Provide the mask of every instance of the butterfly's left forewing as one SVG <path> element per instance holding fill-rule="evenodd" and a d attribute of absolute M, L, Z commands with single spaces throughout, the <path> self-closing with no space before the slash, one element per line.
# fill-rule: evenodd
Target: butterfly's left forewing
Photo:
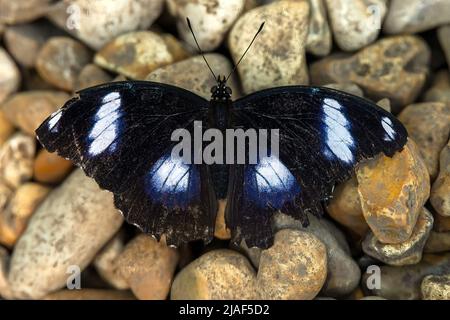
<path fill-rule="evenodd" d="M 233 114 L 235 127 L 246 129 L 279 129 L 279 157 L 260 158 L 258 164 L 235 165 L 231 167 L 226 220 L 233 233 L 234 241 L 246 240 L 247 245 L 268 247 L 272 240 L 272 232 L 270 220 L 274 212 L 279 210 L 307 224 L 307 213 L 321 215 L 323 210 L 323 201 L 330 198 L 335 184 L 348 179 L 357 163 L 381 153 L 391 156 L 403 147 L 407 139 L 407 133 L 404 127 L 394 116 L 367 100 L 330 89 L 298 86 L 291 86 L 264 90 L 238 100 L 234 103 Z"/>
<path fill-rule="evenodd" d="M 195 120 L 206 121 L 208 102 L 199 96 L 182 89 L 157 83 L 128 81 L 107 84 L 84 90 L 79 93 L 79 97 L 73 98 L 58 111 L 49 117 L 36 131 L 39 141 L 51 152 L 55 151 L 60 155 L 71 160 L 82 168 L 88 176 L 93 177 L 101 187 L 113 192 L 117 208 L 121 210 L 128 222 L 136 225 L 146 232 L 159 237 L 164 233 L 169 244 L 177 244 L 197 239 L 208 241 L 212 239 L 216 210 L 215 196 L 210 181 L 209 167 L 203 165 L 187 164 L 170 156 L 175 142 L 170 141 L 173 130 L 184 128 L 192 134 Z"/>

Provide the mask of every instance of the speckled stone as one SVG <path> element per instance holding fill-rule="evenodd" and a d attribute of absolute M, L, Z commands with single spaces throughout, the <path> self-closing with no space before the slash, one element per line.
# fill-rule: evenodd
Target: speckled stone
<path fill-rule="evenodd" d="M 372 232 L 368 233 L 362 244 L 362 248 L 365 253 L 387 264 L 395 266 L 401 266 L 415 264 L 421 261 L 423 249 L 427 240 L 433 225 L 433 216 L 427 209 L 423 208 L 419 216 L 416 224 L 409 239 L 399 244 L 386 244 L 382 243 L 376 238 Z"/>
<path fill-rule="evenodd" d="M 9 95 L 16 91 L 19 87 L 21 78 L 20 73 L 12 58 L 10 56 L 1 46 L 0 49 L 0 68 L 2 71 L 0 74 L 0 104 L 7 99 Z"/>
<path fill-rule="evenodd" d="M 80 72 L 83 68 L 86 65 L 91 62 L 92 57 L 91 52 L 81 43 L 68 37 L 52 37 L 43 45 L 36 58 L 36 68 L 40 76 L 46 81 L 56 87 L 68 91 L 73 91 L 75 87 L 75 83 Z"/>
<path fill-rule="evenodd" d="M 263 21 L 266 23 L 263 30 L 251 48 L 250 52 L 242 62 L 238 69 L 244 92 L 249 93 L 266 88 L 292 84 L 309 84 L 308 73 L 305 57 L 305 47 L 309 21 L 309 6 L 307 2 L 280 1 L 267 5 L 258 7 L 247 12 L 239 18 L 230 33 L 228 41 L 231 53 L 235 62 L 240 58 Z"/>
<path fill-rule="evenodd" d="M 446 0 L 412 0 L 408 1 L 400 0 L 391 0 L 388 12 L 383 27 L 383 31 L 390 34 L 409 33 L 415 33 L 427 30 L 443 24 L 450 23 L 450 2 Z"/>
<path fill-rule="evenodd" d="M 225 249 L 209 251 L 185 267 L 178 273 L 172 285 L 171 292 L 171 300 L 178 300 L 182 299 L 193 300 L 197 300 L 212 299 L 217 300 L 230 299 L 234 300 L 239 299 L 252 299 L 255 294 L 255 272 L 246 258 L 237 252 Z"/>
<path fill-rule="evenodd" d="M 31 182 L 20 185 L 12 196 L 7 206 L 2 210 L 0 210 L 0 243 L 7 247 L 13 247 L 18 239 L 24 231 L 30 218 L 40 204 L 50 192 L 49 188 L 40 184 Z"/>
<path fill-rule="evenodd" d="M 162 66 L 168 65 L 188 57 L 188 54 L 179 42 L 172 36 L 167 34 L 161 35 L 151 31 L 138 31 L 125 34 L 117 37 L 102 48 L 95 56 L 94 60 L 96 64 L 106 69 L 123 75 L 132 79 L 143 79 L 151 72 Z"/>
<path fill-rule="evenodd" d="M 450 155 L 450 141 L 442 150 L 440 154 L 440 169 L 439 174 L 432 187 L 430 199 L 431 204 L 438 214 L 450 219 Z"/>
<path fill-rule="evenodd" d="M 18 188 L 23 183 L 31 179 L 33 172 L 33 167 L 36 144 L 33 138 L 22 133 L 15 133 L 12 137 L 7 140 L 0 149 L 0 180 L 2 181 L 14 189 Z"/>
<path fill-rule="evenodd" d="M 422 261 L 417 264 L 413 265 L 399 267 L 391 266 L 381 266 L 381 288 L 369 290 L 370 294 L 380 296 L 391 300 L 416 300 L 421 298 L 421 283 L 423 278 L 428 275 L 442 275 L 450 273 L 450 254 L 448 253 L 444 255 L 438 255 L 424 254 Z M 364 274 L 362 282 L 364 286 L 367 282 L 367 278 L 370 274 Z"/>
<path fill-rule="evenodd" d="M 427 300 L 450 300 L 450 274 L 440 276 L 430 275 L 425 277 L 421 283 L 421 287 L 422 299 Z"/>
<path fill-rule="evenodd" d="M 59 91 L 41 90 L 43 91 L 27 91 L 18 93 L 14 95 L 3 104 L 1 108 L 10 122 L 23 131 L 31 136 L 35 136 L 35 131 L 44 120 L 51 114 L 63 105 L 70 97 L 67 93 Z"/>
<path fill-rule="evenodd" d="M 390 98 L 392 105 L 392 109 L 394 113 L 400 112 L 401 108 L 413 102 L 419 94 L 426 81 L 429 70 L 428 65 L 430 58 L 430 50 L 427 45 L 421 38 L 414 36 L 397 36 L 382 39 L 368 46 L 351 56 L 333 55 L 316 62 L 310 66 L 310 74 L 312 83 L 318 85 L 336 82 L 353 82 L 362 88 L 366 96 L 375 101 L 385 98 Z"/>
<path fill-rule="evenodd" d="M 123 278 L 129 285 L 133 293 L 138 299 L 147 300 L 158 300 L 165 299 L 168 295 L 177 265 L 178 261 L 178 253 L 176 249 L 170 248 L 163 242 L 160 243 L 148 235 L 140 234 L 128 243 L 116 261 L 118 271 Z"/>
<path fill-rule="evenodd" d="M 381 24 L 386 13 L 386 0 L 326 0 L 330 22 L 334 38 L 338 45 L 342 50 L 351 51 L 357 50 L 368 45 L 376 39 L 381 29 Z"/>
<path fill-rule="evenodd" d="M 357 169 L 358 188 L 364 216 L 370 228 L 378 240 L 383 243 L 394 244 L 405 242 L 410 238 L 420 212 L 430 194 L 430 179 L 425 165 L 413 141 L 409 139 L 402 151 L 395 154 L 392 158 L 381 155 L 360 165 Z"/>
<path fill-rule="evenodd" d="M 399 114 L 399 120 L 403 123 L 407 130 L 409 135 L 416 143 L 425 162 L 429 173 L 433 179 L 437 176 L 439 167 L 439 156 L 441 151 L 448 141 L 450 132 L 450 106 L 443 103 L 436 102 L 436 103 L 427 102 L 414 104 L 408 106 Z"/>
<path fill-rule="evenodd" d="M 318 294 L 326 280 L 327 274 L 327 254 L 325 245 L 314 235 L 303 231 L 286 229 L 279 231 L 275 234 L 274 245 L 268 249 L 263 251 L 261 255 L 257 277 L 256 289 L 259 294 L 259 298 L 264 299 L 301 300 L 312 299 Z"/>
<path fill-rule="evenodd" d="M 274 216 L 274 230 L 293 229 L 309 233 L 315 236 L 326 246 L 327 256 L 327 278 L 321 290 L 321 295 L 329 297 L 342 297 L 351 293 L 359 283 L 361 274 L 358 266 L 355 261 L 351 258 L 349 246 L 343 233 L 329 221 L 325 219 L 319 219 L 313 216 L 309 216 L 310 224 L 307 228 L 302 227 L 301 222 L 286 215 L 280 213 Z"/>
<path fill-rule="evenodd" d="M 80 168 L 72 174 L 61 186 L 53 191 L 38 208 L 30 221 L 27 229 L 17 243 L 11 259 L 8 281 L 14 298 L 40 298 L 66 285 L 68 267 L 76 265 L 82 270 L 90 263 L 97 253 L 117 231 L 122 223 L 123 219 L 114 206 L 111 193 L 101 190 L 93 180 L 85 176 Z M 42 234 L 45 229 L 45 238 Z"/>
<path fill-rule="evenodd" d="M 149 74 L 146 78 L 146 80 L 172 84 L 189 90 L 209 100 L 211 97 L 211 88 L 216 85 L 216 81 L 211 74 L 204 61 L 202 56 L 195 56 L 173 64 L 159 68 Z M 217 75 L 228 76 L 232 70 L 233 67 L 230 61 L 223 55 L 214 53 L 204 55 L 216 74 Z M 227 83 L 233 91 L 233 100 L 241 96 L 240 90 L 237 78 L 236 76 L 232 76 Z"/>
<path fill-rule="evenodd" d="M 70 33 L 94 49 L 100 49 L 107 43 L 119 35 L 136 30 L 146 30 L 159 16 L 163 8 L 164 0 L 114 0 L 114 5 L 111 5 L 111 0 L 66 0 L 56 3 L 48 14 L 49 18 L 56 24 Z"/>
<path fill-rule="evenodd" d="M 180 37 L 194 48 L 197 48 L 186 22 L 186 17 L 189 17 L 197 39 L 202 50 L 206 52 L 216 49 L 222 42 L 226 34 L 244 8 L 245 0 L 205 0 L 201 1 L 191 0 L 168 0 L 170 11 L 177 19 L 177 26 Z"/>

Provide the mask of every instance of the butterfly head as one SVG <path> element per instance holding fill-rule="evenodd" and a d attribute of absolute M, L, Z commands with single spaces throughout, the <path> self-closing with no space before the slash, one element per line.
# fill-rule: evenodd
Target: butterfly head
<path fill-rule="evenodd" d="M 226 76 L 223 76 L 223 78 L 219 75 L 217 79 L 217 84 L 211 88 L 212 98 L 212 100 L 218 101 L 221 100 L 230 100 L 231 98 L 232 92 L 231 88 L 227 86 Z"/>

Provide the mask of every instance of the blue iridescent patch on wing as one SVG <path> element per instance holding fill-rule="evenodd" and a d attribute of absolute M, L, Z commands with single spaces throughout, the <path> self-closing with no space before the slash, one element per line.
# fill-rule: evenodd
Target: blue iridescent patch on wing
<path fill-rule="evenodd" d="M 185 164 L 182 158 L 174 157 L 169 153 L 158 160 L 151 168 L 145 179 L 145 190 L 154 202 L 162 204 L 170 208 L 178 207 L 183 208 L 187 208 L 194 198 L 200 196 L 200 174 L 196 166 L 191 164 Z"/>
<path fill-rule="evenodd" d="M 286 166 L 276 157 L 272 156 L 268 156 L 261 159 L 257 165 L 248 165 L 245 172 L 245 182 L 244 191 L 254 203 L 258 204 L 261 208 L 265 208 L 269 204 L 276 209 L 281 209 L 286 202 L 291 201 L 299 194 L 301 190 L 300 186 L 295 178 Z"/>

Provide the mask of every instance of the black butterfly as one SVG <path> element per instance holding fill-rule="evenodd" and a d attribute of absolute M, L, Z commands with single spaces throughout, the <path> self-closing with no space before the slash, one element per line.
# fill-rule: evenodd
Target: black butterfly
<path fill-rule="evenodd" d="M 113 192 L 116 206 L 124 215 L 127 221 L 158 238 L 164 234 L 168 244 L 176 245 L 197 239 L 209 242 L 213 238 L 218 199 L 227 197 L 226 224 L 231 229 L 233 241 L 239 242 L 244 238 L 248 246 L 268 247 L 272 242 L 271 216 L 279 210 L 307 224 L 307 213 L 322 215 L 323 201 L 329 199 L 334 185 L 348 179 L 357 163 L 381 153 L 391 156 L 406 144 L 407 131 L 396 118 L 370 101 L 332 89 L 304 86 L 289 86 L 263 90 L 232 102 L 230 89 L 226 84 L 226 79 L 219 76 L 217 85 L 212 88 L 212 100 L 208 101 L 187 90 L 161 83 L 138 81 L 114 82 L 83 90 L 44 122 L 36 131 L 39 140 L 45 148 L 71 160 L 78 165 L 103 188 Z M 271 157 L 259 158 L 257 164 L 224 165 L 188 164 L 170 157 L 170 152 L 177 142 L 170 141 L 173 129 L 184 128 L 193 133 L 195 120 L 208 123 L 210 127 L 247 129 L 252 128 L 279 129 L 279 158 Z"/>

